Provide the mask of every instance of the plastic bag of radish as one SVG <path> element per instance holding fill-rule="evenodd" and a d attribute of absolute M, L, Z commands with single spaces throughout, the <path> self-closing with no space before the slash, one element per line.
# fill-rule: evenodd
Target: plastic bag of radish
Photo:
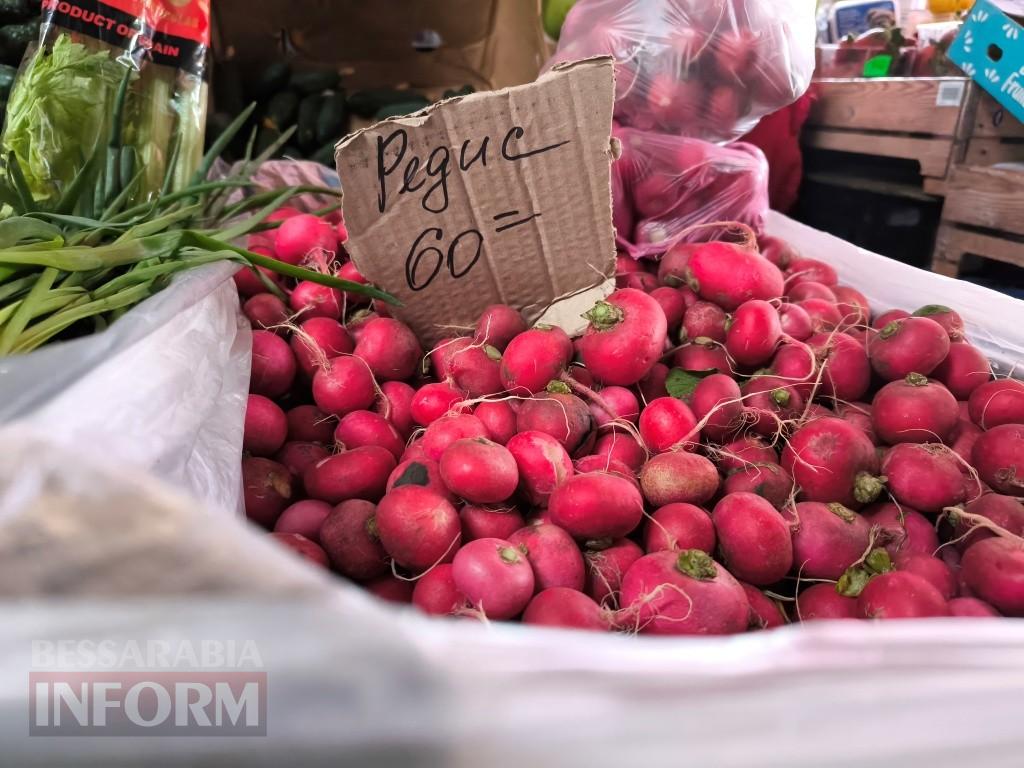
<path fill-rule="evenodd" d="M 808 0 L 579 0 L 567 16 L 555 55 L 548 65 L 607 54 L 616 58 L 616 120 L 631 127 L 722 142 L 734 140 L 751 130 L 760 118 L 795 101 L 807 89 L 814 69 L 815 9 Z"/>

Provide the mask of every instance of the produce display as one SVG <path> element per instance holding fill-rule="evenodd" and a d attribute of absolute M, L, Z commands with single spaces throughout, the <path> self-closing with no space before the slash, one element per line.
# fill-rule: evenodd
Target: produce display
<path fill-rule="evenodd" d="M 474 328 L 427 349 L 384 305 L 307 283 L 285 286 L 287 305 L 243 274 L 237 280 L 254 336 L 252 379 L 245 425 L 243 470 L 246 514 L 288 548 L 389 600 L 410 603 L 427 613 L 641 634 L 727 634 L 825 618 L 902 618 L 948 616 L 1024 616 L 1024 382 L 993 378 L 988 361 L 966 338 L 956 310 L 936 305 L 878 312 L 824 261 L 736 224 L 731 238 L 676 245 L 655 262 L 620 256 L 616 290 L 587 313 L 588 329 L 575 340 L 555 326 L 528 327 L 515 308 L 498 304 L 485 311 Z M 343 255 L 337 272 L 358 279 L 330 223 L 285 209 L 285 224 L 264 243 L 282 259 L 322 260 L 326 249 Z"/>
<path fill-rule="evenodd" d="M 949 59 L 947 53 L 959 29 L 951 29 L 936 40 L 920 41 L 914 36 L 907 36 L 898 25 L 870 30 L 857 36 L 849 35 L 838 44 L 818 46 L 816 57 L 816 77 L 849 78 L 869 76 L 931 77 L 960 75 L 961 71 Z"/>

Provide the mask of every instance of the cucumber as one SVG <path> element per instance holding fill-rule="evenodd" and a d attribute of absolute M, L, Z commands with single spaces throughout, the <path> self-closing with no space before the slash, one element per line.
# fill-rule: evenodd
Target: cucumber
<path fill-rule="evenodd" d="M 325 144 L 308 158 L 312 161 L 326 165 L 332 168 L 336 168 L 335 155 L 335 145 L 333 141 Z"/>
<path fill-rule="evenodd" d="M 284 91 L 276 94 L 270 99 L 266 109 L 264 123 L 280 132 L 294 124 L 297 116 L 299 105 L 299 96 L 292 91 Z"/>
<path fill-rule="evenodd" d="M 34 9 L 30 0 L 0 0 L 0 24 L 7 24 L 22 21 L 33 15 Z"/>
<path fill-rule="evenodd" d="M 14 24 L 9 24 L 0 28 L 0 50 L 2 63 L 11 66 L 18 66 L 23 58 L 26 49 L 30 43 L 38 39 L 40 23 L 37 19 L 33 21 Z"/>
<path fill-rule="evenodd" d="M 17 73 L 17 68 L 6 65 L 0 65 L 0 97 L 6 98 L 9 94 Z"/>
<path fill-rule="evenodd" d="M 379 121 L 391 117 L 402 116 L 407 115 L 422 109 L 430 105 L 429 101 L 421 99 L 390 104 L 382 107 L 374 114 L 374 119 Z"/>
<path fill-rule="evenodd" d="M 317 128 L 318 120 L 325 98 L 317 93 L 303 98 L 299 106 L 298 113 L 296 139 L 299 146 L 306 150 L 314 150 L 319 146 L 317 139 Z"/>
<path fill-rule="evenodd" d="M 290 81 L 290 87 L 305 95 L 316 94 L 336 88 L 340 79 L 338 72 L 334 71 L 313 71 L 293 74 Z"/>
<path fill-rule="evenodd" d="M 253 97 L 257 100 L 261 101 L 269 99 L 287 87 L 291 75 L 290 66 L 286 62 L 274 61 L 260 75 L 253 87 Z"/>
<path fill-rule="evenodd" d="M 316 145 L 323 145 L 329 142 L 334 142 L 345 133 L 347 112 L 346 107 L 346 96 L 342 90 L 325 97 L 320 113 L 317 118 L 316 133 Z"/>
<path fill-rule="evenodd" d="M 386 106 L 399 103 L 407 103 L 415 99 L 422 99 L 421 95 L 414 91 L 389 89 L 370 89 L 357 92 L 351 95 L 347 102 L 348 110 L 357 115 L 364 118 L 371 118 L 381 109 Z M 424 98 L 424 106 L 428 103 Z"/>

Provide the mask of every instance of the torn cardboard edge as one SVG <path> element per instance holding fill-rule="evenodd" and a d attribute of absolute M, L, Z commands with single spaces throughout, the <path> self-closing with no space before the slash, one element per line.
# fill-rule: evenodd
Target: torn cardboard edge
<path fill-rule="evenodd" d="M 425 342 L 433 343 L 444 335 L 444 326 L 472 327 L 481 311 L 492 303 L 507 303 L 520 309 L 531 323 L 543 318 L 575 334 L 587 325 L 578 316 L 612 289 L 616 250 L 612 223 L 611 164 L 620 152 L 611 134 L 614 93 L 613 60 L 607 56 L 558 65 L 532 83 L 490 92 L 453 97 L 410 115 L 391 118 L 348 135 L 336 145 L 336 160 L 343 191 L 343 207 L 350 237 L 347 247 L 360 273 L 404 302 L 393 314 L 407 322 Z"/>

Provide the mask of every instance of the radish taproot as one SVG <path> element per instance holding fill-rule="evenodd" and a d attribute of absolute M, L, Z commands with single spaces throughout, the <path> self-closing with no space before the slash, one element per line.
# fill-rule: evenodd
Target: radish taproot
<path fill-rule="evenodd" d="M 881 492 L 883 485 L 877 478 L 879 463 L 874 446 L 862 431 L 848 422 L 835 418 L 822 418 L 804 425 L 793 434 L 782 453 L 781 464 L 793 478 L 800 491 L 799 495 L 802 500 L 837 504 L 854 507 L 874 501 Z"/>
<path fill-rule="evenodd" d="M 287 342 L 273 332 L 264 330 L 252 331 L 252 365 L 250 385 L 250 392 L 272 398 L 282 396 L 292 385 L 296 372 L 296 363 L 295 358 Z"/>
<path fill-rule="evenodd" d="M 526 557 L 534 573 L 535 584 L 538 591 L 556 587 L 564 587 L 579 591 L 583 589 L 585 578 L 585 568 L 582 554 L 572 537 L 564 530 L 556 525 L 545 523 L 536 523 L 524 527 L 513 533 L 507 540 L 518 548 Z"/>
<path fill-rule="evenodd" d="M 455 583 L 453 565 L 445 563 L 436 566 L 424 574 L 416 581 L 412 596 L 412 604 L 426 615 L 449 616 L 458 613 L 460 609 L 469 606 L 465 596 L 460 593 Z"/>
<path fill-rule="evenodd" d="M 242 475 L 245 513 L 248 519 L 268 529 L 272 528 L 279 516 L 290 503 L 293 495 L 293 483 L 291 473 L 282 465 L 269 459 L 256 457 L 243 457 L 242 462 Z"/>
<path fill-rule="evenodd" d="M 981 384 L 971 394 L 969 400 L 969 412 L 971 420 L 983 429 L 989 429 L 1006 424 L 1024 424 L 1024 382 L 1014 379 L 998 379 Z"/>
<path fill-rule="evenodd" d="M 756 494 L 748 493 L 735 493 L 724 496 L 712 510 L 712 519 L 722 560 L 731 573 L 739 579 L 757 586 L 767 586 L 782 579 L 793 565 L 793 540 L 787 522 L 771 503 Z"/>
<path fill-rule="evenodd" d="M 951 342 L 945 329 L 930 318 L 912 316 L 891 323 L 882 328 L 871 342 L 868 353 L 872 369 L 887 382 L 904 378 L 912 372 L 927 376 L 945 359 L 949 352 Z"/>
<path fill-rule="evenodd" d="M 458 550 L 452 563 L 455 586 L 461 594 L 465 595 L 470 605 L 483 613 L 487 618 L 499 620 L 512 618 L 523 612 L 534 594 L 535 582 L 533 571 L 526 557 L 509 541 L 495 538 L 485 538 L 470 542 Z"/>
<path fill-rule="evenodd" d="M 726 342 L 726 350 L 733 359 L 741 365 L 753 367 L 759 366 L 769 361 L 782 337 L 782 330 L 778 312 L 774 306 L 765 301 L 752 300 L 743 303 L 735 311 L 727 331 Z"/>
<path fill-rule="evenodd" d="M 771 598 L 758 588 L 754 586 L 741 581 L 740 584 L 747 598 L 750 608 L 748 623 L 750 629 L 770 629 L 784 625 L 788 622 L 785 614 L 778 601 Z"/>
<path fill-rule="evenodd" d="M 500 400 L 490 400 L 479 403 L 473 410 L 473 414 L 484 426 L 494 442 L 503 445 L 507 444 L 517 432 L 517 416 L 516 412 L 508 401 Z"/>
<path fill-rule="evenodd" d="M 717 541 L 714 524 L 710 515 L 706 510 L 691 504 L 675 503 L 661 507 L 654 512 L 647 524 L 644 537 L 644 549 L 647 554 L 660 551 L 674 551 L 698 549 L 713 555 Z"/>
<path fill-rule="evenodd" d="M 710 440 L 721 443 L 726 441 L 738 431 L 744 411 L 740 387 L 732 377 L 724 374 L 713 374 L 700 380 L 694 389 L 690 404 L 692 412 L 698 423 L 703 422 L 701 433 Z"/>
<path fill-rule="evenodd" d="M 710 242 L 694 250 L 687 265 L 686 272 L 687 285 L 703 299 L 715 303 L 727 311 L 733 311 L 745 302 L 754 299 L 768 301 L 781 297 L 784 289 L 783 275 L 776 266 L 756 252 L 732 243 L 722 242 Z"/>
<path fill-rule="evenodd" d="M 537 431 L 521 431 L 510 440 L 506 447 L 513 457 L 518 468 L 521 491 L 532 505 L 546 506 L 551 495 L 558 487 L 574 474 L 574 470 L 572 460 L 560 442 L 546 433 Z"/>
<path fill-rule="evenodd" d="M 308 495 L 312 498 L 336 504 L 349 499 L 361 499 L 376 502 L 384 495 L 388 477 L 397 465 L 394 455 L 386 449 L 376 445 L 368 445 L 339 453 L 322 460 L 306 470 L 303 476 L 303 484 Z"/>
<path fill-rule="evenodd" d="M 589 407 L 578 397 L 570 393 L 555 391 L 539 393 L 521 402 L 517 415 L 517 431 L 539 431 L 551 435 L 570 453 L 576 452 L 592 428 L 592 419 Z"/>
<path fill-rule="evenodd" d="M 320 567 L 327 568 L 329 564 L 328 556 L 319 545 L 301 534 L 280 532 L 274 531 L 270 535 L 278 542 L 302 558 Z"/>
<path fill-rule="evenodd" d="M 644 551 L 632 540 L 623 538 L 618 540 L 589 542 L 583 553 L 586 565 L 587 573 L 584 592 L 601 605 L 609 607 L 617 606 L 622 578 L 632 564 L 644 555 Z"/>
<path fill-rule="evenodd" d="M 640 415 L 639 431 L 645 447 L 653 453 L 662 453 L 676 447 L 694 448 L 700 439 L 700 431 L 696 428 L 697 418 L 687 405 L 679 399 L 668 397 L 663 397 L 650 402 Z"/>
<path fill-rule="evenodd" d="M 764 498 L 779 510 L 792 501 L 795 486 L 793 479 L 786 470 L 777 464 L 760 464 L 748 466 L 735 470 L 726 476 L 722 488 L 723 493 L 728 494 L 744 492 L 753 493 Z"/>
<path fill-rule="evenodd" d="M 992 376 L 990 364 L 980 350 L 966 342 L 951 342 L 949 353 L 943 362 L 932 371 L 932 377 L 945 385 L 958 400 L 968 400 L 973 392 L 990 380 Z M 1024 414 L 1024 405 L 1021 412 Z"/>
<path fill-rule="evenodd" d="M 250 454 L 258 456 L 271 456 L 283 446 L 288 435 L 288 420 L 283 410 L 272 400 L 261 395 L 249 394 L 244 419 L 242 448 Z"/>
<path fill-rule="evenodd" d="M 497 304 L 486 307 L 478 319 L 473 339 L 479 344 L 492 346 L 500 352 L 506 348 L 513 338 L 528 330 L 528 325 L 520 312 L 513 307 L 503 304 Z"/>
<path fill-rule="evenodd" d="M 294 356 L 299 368 L 307 378 L 312 378 L 320 367 L 326 364 L 328 360 L 351 353 L 355 346 L 353 341 L 345 327 L 335 319 L 324 317 L 311 317 L 300 323 L 298 332 L 293 332 L 290 344 Z"/>
<path fill-rule="evenodd" d="M 698 301 L 686 310 L 683 320 L 684 341 L 703 338 L 725 343 L 727 335 L 726 327 L 728 323 L 729 317 L 723 309 L 716 304 L 705 301 Z"/>
<path fill-rule="evenodd" d="M 491 507 L 466 504 L 459 511 L 462 534 L 462 541 L 466 542 L 482 538 L 493 538 L 508 539 L 511 535 L 525 526 L 525 522 L 519 511 L 514 507 Z"/>
<path fill-rule="evenodd" d="M 364 410 L 370 408 L 377 396 L 376 383 L 370 370 L 362 359 L 350 356 L 340 356 L 332 359 L 324 366 L 317 369 L 312 381 L 312 394 L 315 404 L 326 413 L 338 416 L 357 410 Z"/>
<path fill-rule="evenodd" d="M 320 543 L 320 531 L 326 518 L 330 515 L 332 508 L 329 504 L 319 501 L 306 499 L 295 503 L 286 508 L 278 518 L 274 526 L 274 531 L 282 533 L 297 533 L 316 543 Z"/>
<path fill-rule="evenodd" d="M 461 528 L 457 511 L 444 497 L 422 486 L 406 485 L 395 488 L 378 502 L 375 518 L 378 533 L 384 550 L 399 564 L 414 571 L 423 571 L 440 562 L 451 562 L 459 548 Z"/>
<path fill-rule="evenodd" d="M 965 500 L 966 493 L 964 480 L 955 454 L 947 447 L 933 443 L 918 444 L 904 443 L 895 446 L 886 453 L 881 465 L 881 472 L 887 479 L 888 489 L 896 501 L 925 513 L 937 513 L 950 506 L 954 506 Z"/>
<path fill-rule="evenodd" d="M 369 501 L 353 499 L 338 504 L 323 522 L 320 531 L 320 542 L 327 553 L 335 570 L 357 581 L 365 581 L 383 576 L 389 571 L 387 555 L 381 543 L 375 517 L 377 507 Z"/>
<path fill-rule="evenodd" d="M 873 504 L 864 510 L 863 517 L 872 527 L 876 527 L 880 533 L 878 544 L 885 548 L 892 559 L 901 553 L 912 553 L 933 556 L 939 548 L 939 539 L 932 522 L 918 511 L 906 506 L 889 503 Z"/>
<path fill-rule="evenodd" d="M 402 455 L 405 449 L 405 442 L 390 421 L 377 413 L 365 410 L 348 412 L 340 419 L 334 432 L 334 443 L 339 449 L 344 450 L 368 446 L 378 446 L 390 451 L 397 461 Z"/>
<path fill-rule="evenodd" d="M 544 326 L 525 331 L 512 339 L 502 356 L 500 367 L 500 375 L 503 387 L 514 394 L 527 395 L 542 391 L 565 370 L 573 356 L 573 344 L 565 332 L 558 327 Z"/>
<path fill-rule="evenodd" d="M 859 619 L 857 600 L 843 595 L 838 592 L 835 584 L 830 582 L 814 584 L 800 591 L 796 599 L 795 612 L 798 621 L 854 619 Z"/>
<path fill-rule="evenodd" d="M 910 373 L 903 379 L 890 382 L 880 389 L 873 399 L 871 416 L 875 434 L 890 446 L 899 443 L 949 442 L 960 418 L 959 410 L 956 399 L 945 386 L 920 374 Z"/>
<path fill-rule="evenodd" d="M 803 578 L 838 580 L 845 571 L 865 554 L 870 540 L 871 526 L 862 516 L 838 503 L 801 502 L 786 510 L 792 529 L 793 567 Z"/>
<path fill-rule="evenodd" d="M 604 610 L 591 598 L 579 591 L 564 587 L 552 587 L 541 591 L 533 597 L 523 613 L 523 623 L 528 625 L 596 631 L 609 631 L 610 623 Z"/>
<path fill-rule="evenodd" d="M 687 503 L 699 506 L 713 498 L 720 485 L 720 477 L 714 465 L 706 457 L 683 451 L 674 451 L 660 454 L 650 459 L 643 467 L 640 474 L 640 484 L 644 496 L 650 504 L 659 507 L 674 503 Z"/>
<path fill-rule="evenodd" d="M 989 429 L 977 438 L 972 450 L 972 463 L 982 481 L 998 492 L 1014 496 L 1024 496 L 1024 424 L 1003 424 Z"/>
<path fill-rule="evenodd" d="M 332 441 L 335 423 L 332 417 L 326 414 L 314 405 L 301 405 L 290 409 L 286 413 L 288 436 L 289 441 L 314 442 L 324 444 L 328 444 Z"/>
<path fill-rule="evenodd" d="M 858 614 L 865 619 L 899 619 L 949 616 L 949 610 L 945 598 L 930 582 L 918 575 L 904 571 L 895 571 L 877 575 L 870 580 L 857 599 Z"/>
<path fill-rule="evenodd" d="M 426 456 L 434 461 L 440 462 L 442 457 L 449 446 L 462 439 L 475 438 L 491 438 L 486 428 L 480 420 L 471 414 L 454 414 L 441 417 L 430 423 L 423 436 L 423 449 Z"/>
<path fill-rule="evenodd" d="M 579 343 L 580 355 L 587 368 L 599 381 L 609 385 L 630 386 L 644 378 L 663 353 L 667 339 L 667 320 L 659 304 L 646 293 L 628 288 L 615 291 L 584 315 L 590 322 Z"/>
<path fill-rule="evenodd" d="M 519 474 L 515 458 L 507 448 L 482 437 L 455 440 L 442 454 L 439 465 L 442 479 L 451 492 L 471 503 L 480 504 L 493 504 L 505 501 L 511 497 L 519 483 Z"/>
<path fill-rule="evenodd" d="M 952 342 L 962 341 L 965 337 L 965 325 L 962 317 L 954 310 L 949 307 L 942 305 L 933 304 L 924 306 L 913 312 L 911 316 L 928 318 L 939 324 L 946 332 Z"/>
<path fill-rule="evenodd" d="M 422 357 L 423 352 L 418 340 L 410 328 L 400 321 L 390 318 L 378 318 L 366 323 L 352 353 L 365 362 L 377 380 L 381 381 L 409 379 L 415 371 Z"/>
<path fill-rule="evenodd" d="M 643 517 L 643 500 L 635 484 L 620 476 L 611 473 L 593 472 L 585 474 L 577 474 L 567 479 L 552 492 L 548 502 L 548 512 L 553 523 L 564 529 L 576 539 L 589 540 L 624 537 L 637 528 Z"/>

